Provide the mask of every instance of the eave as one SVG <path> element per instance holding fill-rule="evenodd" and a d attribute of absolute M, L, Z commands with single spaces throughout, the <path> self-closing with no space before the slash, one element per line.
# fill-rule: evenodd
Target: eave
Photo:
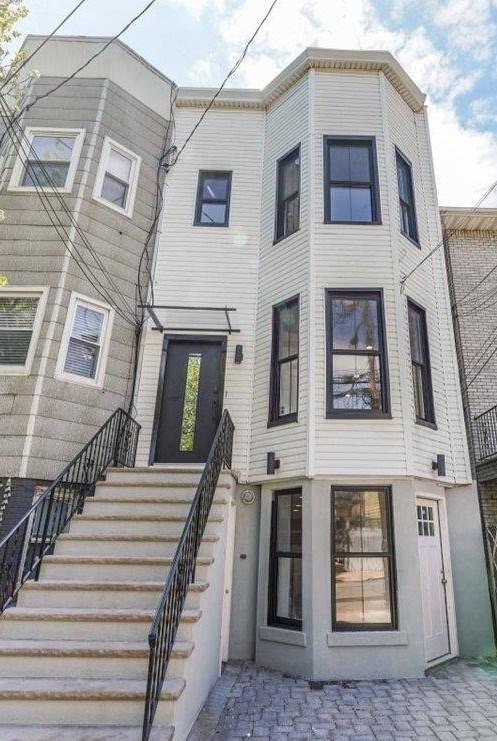
<path fill-rule="evenodd" d="M 450 208 L 442 207 L 440 210 L 441 219 L 444 230 L 467 231 L 497 231 L 497 208 L 481 208 L 475 209 L 467 207 L 456 207 Z"/>

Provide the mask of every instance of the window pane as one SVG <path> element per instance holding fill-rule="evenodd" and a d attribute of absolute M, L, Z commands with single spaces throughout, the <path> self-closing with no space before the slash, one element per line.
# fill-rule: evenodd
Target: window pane
<path fill-rule="evenodd" d="M 93 379 L 95 378 L 98 363 L 99 351 L 100 349 L 98 345 L 90 344 L 74 337 L 70 337 L 64 368 L 65 372 Z"/>
<path fill-rule="evenodd" d="M 351 298 L 334 296 L 332 300 L 332 327 L 333 349 L 352 350 L 379 350 L 378 311 L 378 303 L 376 299 L 369 298 Z"/>
<path fill-rule="evenodd" d="M 335 553 L 360 552 L 384 552 L 389 551 L 387 517 L 387 499 L 386 492 L 382 490 L 336 490 L 334 496 L 334 545 Z"/>
<path fill-rule="evenodd" d="M 116 150 L 111 149 L 107 166 L 106 171 L 122 181 L 129 183 L 132 163 L 130 159 Z"/>
<path fill-rule="evenodd" d="M 289 235 L 293 233 L 299 229 L 300 203 L 299 194 L 282 203 L 279 212 L 279 222 L 278 226 L 277 237 Z"/>
<path fill-rule="evenodd" d="M 218 204 L 205 202 L 207 203 L 202 204 L 200 219 L 201 223 L 206 224 L 224 224 L 226 219 L 226 204 Z"/>
<path fill-rule="evenodd" d="M 6 330 L 0 329 L 0 365 L 24 365 L 26 361 L 32 335 L 32 330 Z"/>
<path fill-rule="evenodd" d="M 299 181 L 300 161 L 298 156 L 294 157 L 284 161 L 280 164 L 281 170 L 280 192 L 279 196 L 282 201 L 299 191 Z"/>
<path fill-rule="evenodd" d="M 21 185 L 31 187 L 39 186 L 40 187 L 64 187 L 66 183 L 69 168 L 69 164 L 49 162 L 40 163 L 28 162 L 25 169 Z"/>
<path fill-rule="evenodd" d="M 179 450 L 183 452 L 194 450 L 198 400 L 200 377 L 201 362 L 202 356 L 200 353 L 190 353 L 188 358 L 185 387 L 183 412 Z"/>
<path fill-rule="evenodd" d="M 390 589 L 390 566 L 388 558 L 366 557 L 343 557 L 334 559 L 335 573 L 335 608 L 336 622 L 340 624 L 363 625 L 392 624 Z"/>
<path fill-rule="evenodd" d="M 280 557 L 278 560 L 278 575 L 276 600 L 277 598 L 276 613 L 277 617 L 295 620 L 302 620 L 302 562 L 301 558 L 288 558 Z"/>
<path fill-rule="evenodd" d="M 415 408 L 416 417 L 424 420 L 427 418 L 424 400 L 423 385 L 423 370 L 419 365 L 413 364 L 412 367 Z"/>
<path fill-rule="evenodd" d="M 359 182 L 371 182 L 370 163 L 370 145 L 357 144 L 350 147 L 350 166 L 351 180 Z"/>
<path fill-rule="evenodd" d="M 288 552 L 300 554 L 302 547 L 302 495 L 300 491 L 290 494 L 282 494 L 276 495 L 277 519 L 276 550 L 279 552 Z"/>
<path fill-rule="evenodd" d="M 112 175 L 106 172 L 102 186 L 101 197 L 111 203 L 121 208 L 125 208 L 127 199 L 128 185 L 115 179 Z"/>
<path fill-rule="evenodd" d="M 56 160 L 70 162 L 72 152 L 74 145 L 75 137 L 41 136 L 34 136 L 31 146 L 31 149 L 40 160 L 45 161 L 51 161 Z"/>
<path fill-rule="evenodd" d="M 77 339 L 93 343 L 99 343 L 100 341 L 104 317 L 103 313 L 82 305 L 77 305 L 71 336 Z"/>
<path fill-rule="evenodd" d="M 216 200 L 227 200 L 228 176 L 216 177 L 212 177 L 206 176 L 203 181 L 202 199 L 209 200 L 211 199 Z"/>
<path fill-rule="evenodd" d="M 351 220 L 359 222 L 372 222 L 372 213 L 371 190 L 368 188 L 353 188 L 350 190 L 351 204 Z"/>
<path fill-rule="evenodd" d="M 352 221 L 351 207 L 350 188 L 346 187 L 342 187 L 332 186 L 330 189 L 330 216 L 332 221 Z"/>
<path fill-rule="evenodd" d="M 278 360 L 298 353 L 299 345 L 299 310 L 298 303 L 296 302 L 288 306 L 284 306 L 278 310 L 279 327 Z"/>
<path fill-rule="evenodd" d="M 279 408 L 278 413 L 280 417 L 297 412 L 298 392 L 298 359 L 284 362 L 280 364 L 279 393 Z"/>
<path fill-rule="evenodd" d="M 412 359 L 418 363 L 423 364 L 425 360 L 424 343 L 424 326 L 423 317 L 420 311 L 418 311 L 410 304 L 408 309 L 409 325 L 409 333 Z"/>
<path fill-rule="evenodd" d="M 397 170 L 399 194 L 400 198 L 409 204 L 411 202 L 410 181 L 411 176 L 410 169 L 406 163 L 399 157 L 397 157 Z"/>
<path fill-rule="evenodd" d="M 381 411 L 382 406 L 381 391 L 381 378 L 379 360 L 379 356 L 340 355 L 334 354 L 333 360 L 332 397 L 334 409 L 374 411 Z"/>
<path fill-rule="evenodd" d="M 35 319 L 39 298 L 23 297 L 0 297 L 0 330 L 9 328 L 24 329 L 31 329 Z"/>
<path fill-rule="evenodd" d="M 330 180 L 341 181 L 351 181 L 350 166 L 350 150 L 348 145 L 330 144 L 329 156 L 330 158 Z"/>

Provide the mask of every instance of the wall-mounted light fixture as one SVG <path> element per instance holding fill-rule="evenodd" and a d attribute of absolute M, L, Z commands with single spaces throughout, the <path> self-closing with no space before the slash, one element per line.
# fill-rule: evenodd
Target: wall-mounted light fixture
<path fill-rule="evenodd" d="M 234 360 L 235 364 L 241 364 L 243 360 L 243 345 L 239 344 L 235 346 L 235 356 Z"/>
<path fill-rule="evenodd" d="M 267 475 L 273 475 L 276 470 L 280 468 L 280 460 L 275 458 L 275 453 L 272 451 L 267 453 Z"/>
<path fill-rule="evenodd" d="M 437 472 L 438 476 L 446 476 L 446 463 L 444 454 L 437 454 L 437 458 L 436 461 L 432 461 L 432 469 Z"/>

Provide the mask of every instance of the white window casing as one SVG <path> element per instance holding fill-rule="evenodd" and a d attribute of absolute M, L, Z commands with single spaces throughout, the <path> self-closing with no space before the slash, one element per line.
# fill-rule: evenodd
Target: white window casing
<path fill-rule="evenodd" d="M 130 218 L 132 217 L 141 163 L 141 158 L 122 145 L 109 138 L 105 137 L 93 192 L 93 199 Z"/>
<path fill-rule="evenodd" d="M 48 287 L 16 286 L 6 286 L 0 288 L 0 375 L 29 375 L 34 357 L 45 310 L 49 289 Z"/>
<path fill-rule="evenodd" d="M 24 133 L 27 139 L 20 150 L 14 165 L 9 185 L 9 190 L 24 192 L 35 192 L 40 189 L 50 192 L 54 190 L 64 193 L 71 193 L 85 135 L 85 129 L 64 129 L 45 127 L 27 127 Z M 30 176 L 28 151 L 31 147 L 45 167 L 53 182 L 56 183 L 56 178 L 65 175 L 64 182 L 54 188 L 50 185 L 39 184 L 35 187 Z M 49 140 L 55 140 L 55 145 L 49 154 Z M 36 159 L 33 167 L 37 166 Z M 43 179 L 43 170 L 40 177 Z"/>
<path fill-rule="evenodd" d="M 114 316 L 114 310 L 108 305 L 95 299 L 73 292 L 70 300 L 55 372 L 56 379 L 99 388 L 103 387 Z"/>

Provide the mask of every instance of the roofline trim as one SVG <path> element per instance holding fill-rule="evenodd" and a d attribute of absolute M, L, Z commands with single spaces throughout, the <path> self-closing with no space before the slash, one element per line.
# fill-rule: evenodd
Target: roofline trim
<path fill-rule="evenodd" d="M 443 228 L 458 231 L 497 231 L 497 208 L 485 208 L 457 207 L 440 207 L 440 214 Z"/>

